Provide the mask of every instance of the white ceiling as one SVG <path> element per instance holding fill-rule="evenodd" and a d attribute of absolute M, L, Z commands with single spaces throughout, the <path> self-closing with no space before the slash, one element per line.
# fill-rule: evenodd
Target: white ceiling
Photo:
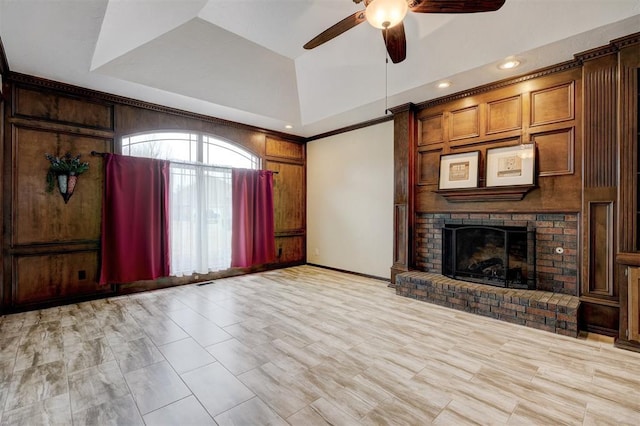
<path fill-rule="evenodd" d="M 19 72 L 265 128 L 307 137 L 384 116 L 386 86 L 389 107 L 411 102 L 420 102 L 572 59 L 573 54 L 606 44 L 611 40 L 640 30 L 640 0 L 508 0 L 498 12 L 462 15 L 408 14 L 405 20 L 407 59 L 399 64 L 389 63 L 385 85 L 385 49 L 380 31 L 364 23 L 321 46 L 307 52 L 301 46 L 328 27 L 364 7 L 349 0 L 0 0 L 0 33 L 11 71 Z M 496 69 L 497 62 L 514 54 L 522 63 L 521 67 L 507 72 Z M 454 82 L 448 90 L 437 89 L 434 84 L 444 78 Z M 289 123 L 293 130 L 284 130 Z"/>

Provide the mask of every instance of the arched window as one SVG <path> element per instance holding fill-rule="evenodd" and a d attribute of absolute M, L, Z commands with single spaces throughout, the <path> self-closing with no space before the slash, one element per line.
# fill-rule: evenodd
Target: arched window
<path fill-rule="evenodd" d="M 143 134 L 130 135 L 122 138 L 122 155 L 170 160 L 171 164 L 169 204 L 170 209 L 171 273 L 177 276 L 211 272 L 230 268 L 231 258 L 231 168 L 260 169 L 260 158 L 248 151 L 234 144 L 209 135 L 192 132 L 157 131 Z"/>
<path fill-rule="evenodd" d="M 260 158 L 248 151 L 234 144 L 206 134 L 167 131 L 165 132 L 153 132 L 127 136 L 122 138 L 122 155 L 161 159 L 177 162 L 198 163 L 219 167 L 257 169 L 260 167 Z"/>

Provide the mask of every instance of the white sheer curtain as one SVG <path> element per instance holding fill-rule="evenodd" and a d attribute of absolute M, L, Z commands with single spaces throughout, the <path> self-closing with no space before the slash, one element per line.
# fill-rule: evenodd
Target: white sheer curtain
<path fill-rule="evenodd" d="M 170 189 L 170 215 L 171 275 L 179 276 L 211 272 L 230 268 L 231 261 L 231 167 L 260 169 L 260 158 L 239 146 L 212 136 L 196 132 L 159 131 L 122 137 L 122 151 L 124 155 L 163 159 L 171 161 Z"/>
<path fill-rule="evenodd" d="M 176 276 L 187 275 L 194 273 L 205 273 L 229 268 L 231 263 L 231 170 L 200 165 L 172 163 L 170 179 L 171 193 L 170 199 L 171 219 L 170 229 L 171 249 L 171 273 Z"/>

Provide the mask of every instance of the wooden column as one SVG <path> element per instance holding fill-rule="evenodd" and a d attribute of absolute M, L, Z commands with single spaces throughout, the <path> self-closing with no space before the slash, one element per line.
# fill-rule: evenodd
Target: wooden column
<path fill-rule="evenodd" d="M 3 194 L 3 188 L 5 180 L 4 151 L 4 147 L 8 145 L 5 133 L 5 98 L 9 96 L 9 88 L 6 79 L 10 71 L 1 38 L 0 41 L 0 92 L 0 126 L 0 194 Z M 0 250 L 0 314 L 3 313 L 6 305 L 5 298 L 6 293 L 4 287 L 8 284 L 4 277 L 4 259 L 3 254 L 4 250 Z M 4 199 L 0 204 L 0 227 L 6 230 L 6 223 L 4 219 Z M 1 245 L 3 240 L 0 240 Z"/>
<path fill-rule="evenodd" d="M 417 135 L 417 123 L 413 104 L 406 104 L 390 109 L 394 116 L 394 237 L 393 264 L 391 268 L 391 287 L 395 286 L 395 276 L 399 273 L 407 271 L 414 265 L 414 240 L 413 236 L 415 211 L 414 206 L 414 199 L 415 163 L 414 159 L 415 143 Z"/>
<path fill-rule="evenodd" d="M 619 217 L 617 231 L 618 241 L 616 259 L 617 263 L 616 268 L 620 290 L 620 319 L 619 330 L 616 346 L 640 352 L 640 297 L 640 243 L 638 193 L 640 189 L 639 138 L 640 125 L 638 113 L 640 106 L 640 88 L 638 80 L 640 72 L 640 32 L 630 36 L 611 42 L 619 48 L 618 60 L 619 78 L 619 155 Z"/>
<path fill-rule="evenodd" d="M 615 47 L 577 55 L 584 61 L 583 69 L 584 107 L 583 161 L 582 252 L 582 274 L 581 297 L 583 318 L 582 327 L 589 331 L 617 336 L 619 315 L 619 295 L 617 281 L 615 277 L 615 242 L 617 191 L 617 53 Z"/>

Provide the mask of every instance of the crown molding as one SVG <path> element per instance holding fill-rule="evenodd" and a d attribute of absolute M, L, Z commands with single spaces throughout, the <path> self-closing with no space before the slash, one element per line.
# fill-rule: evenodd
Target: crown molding
<path fill-rule="evenodd" d="M 574 57 L 582 63 L 591 60 L 617 53 L 619 49 L 616 45 L 611 44 L 607 46 L 591 49 L 574 55 Z"/>
<path fill-rule="evenodd" d="M 393 115 L 386 115 L 381 117 L 352 125 L 331 131 L 316 135 L 306 138 L 306 142 L 309 142 L 328 137 L 352 131 L 371 126 L 394 120 L 393 119 Z"/>
<path fill-rule="evenodd" d="M 622 49 L 623 48 L 631 45 L 640 43 L 640 32 L 613 40 L 611 43 L 615 45 L 618 49 Z"/>
<path fill-rule="evenodd" d="M 283 139 L 301 144 L 305 143 L 306 139 L 302 137 L 285 133 L 261 128 L 215 117 L 174 108 L 126 97 L 111 94 L 34 76 L 18 73 L 10 72 L 7 79 L 14 83 L 55 91 L 61 94 L 76 96 L 84 99 L 98 102 L 130 106 L 139 108 L 198 120 L 219 125 L 250 131 L 262 133 L 268 136 Z"/>
<path fill-rule="evenodd" d="M 462 99 L 491 91 L 549 75 L 561 72 L 580 67 L 583 63 L 578 60 L 571 60 L 527 74 L 494 82 L 464 91 L 431 100 L 416 104 L 416 109 L 421 110 L 453 101 Z"/>
<path fill-rule="evenodd" d="M 389 112 L 390 110 L 394 115 L 397 114 L 404 112 L 411 111 L 415 110 L 416 106 L 414 103 L 406 103 L 395 107 L 389 108 Z"/>

